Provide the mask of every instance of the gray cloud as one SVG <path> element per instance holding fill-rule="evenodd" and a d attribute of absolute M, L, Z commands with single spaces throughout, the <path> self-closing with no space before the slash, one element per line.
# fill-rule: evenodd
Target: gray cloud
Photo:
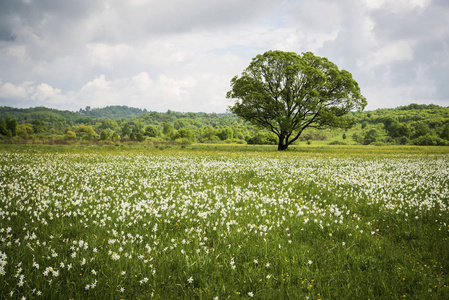
<path fill-rule="evenodd" d="M 271 49 L 299 52 L 309 51 L 327 57 L 341 68 L 352 72 L 368 100 L 370 109 L 403 105 L 413 101 L 449 105 L 448 77 L 449 71 L 449 30 L 445 24 L 449 16 L 449 2 L 442 0 L 389 1 L 321 0 L 282 1 L 268 0 L 233 0 L 229 1 L 185 0 L 164 1 L 146 0 L 86 0 L 70 1 L 48 0 L 2 0 L 0 7 L 0 105 L 26 106 L 47 105 L 52 107 L 76 109 L 89 105 L 95 107 L 116 104 L 127 104 L 152 110 L 213 111 L 225 111 L 230 102 L 225 96 L 231 78 L 241 72 L 255 55 Z"/>

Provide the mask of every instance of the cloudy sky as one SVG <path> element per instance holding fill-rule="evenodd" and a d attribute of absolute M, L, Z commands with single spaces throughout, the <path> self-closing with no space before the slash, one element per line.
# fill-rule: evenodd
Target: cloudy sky
<path fill-rule="evenodd" d="M 269 50 L 281 50 L 299 53 L 311 51 L 330 60 L 353 74 L 369 104 L 367 109 L 394 107 L 411 103 L 432 103 L 449 107 L 449 1 L 443 0 L 146 0 L 0 0 L 0 106 L 27 107 L 42 106 L 76 111 L 87 106 L 102 107 L 109 105 L 124 105 L 162 112 L 169 110 L 188 112 L 224 112 L 234 101 L 225 98 L 232 77 L 241 73 L 255 56 Z"/>

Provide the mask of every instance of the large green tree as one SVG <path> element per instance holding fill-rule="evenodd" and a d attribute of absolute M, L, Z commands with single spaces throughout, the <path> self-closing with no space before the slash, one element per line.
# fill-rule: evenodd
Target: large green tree
<path fill-rule="evenodd" d="M 353 120 L 345 115 L 352 110 L 362 111 L 367 104 L 366 100 L 361 94 L 359 86 L 348 71 L 339 70 L 337 66 L 325 58 L 318 57 L 309 52 L 300 55 L 291 52 L 269 51 L 261 55 L 256 56 L 240 77 L 236 76 L 231 81 L 231 89 L 227 94 L 228 98 L 237 99 L 234 105 L 230 107 L 230 111 L 257 126 L 269 129 L 279 137 L 278 150 L 285 150 L 292 143 L 297 140 L 306 127 L 349 127 L 353 124 Z"/>

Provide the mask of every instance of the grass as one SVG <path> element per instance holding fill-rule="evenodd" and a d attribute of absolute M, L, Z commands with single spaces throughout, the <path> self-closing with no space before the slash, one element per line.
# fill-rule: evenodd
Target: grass
<path fill-rule="evenodd" d="M 445 147 L 398 147 L 325 146 L 313 145 L 295 147 L 280 153 L 272 146 L 193 145 L 189 146 L 154 147 L 133 145 L 119 146 L 88 146 L 0 145 L 0 289 L 4 298 L 51 299 L 223 299 L 369 299 L 449 299 L 449 211 L 449 149 Z"/>

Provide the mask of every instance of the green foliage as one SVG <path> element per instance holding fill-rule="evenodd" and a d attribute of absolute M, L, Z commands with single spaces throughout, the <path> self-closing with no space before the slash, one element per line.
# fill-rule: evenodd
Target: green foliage
<path fill-rule="evenodd" d="M 171 135 L 174 129 L 174 126 L 167 121 L 164 121 L 163 126 L 163 134 L 168 137 L 169 136 Z"/>
<path fill-rule="evenodd" d="M 375 142 L 379 139 L 379 134 L 377 130 L 373 128 L 374 129 L 367 130 L 364 134 L 363 140 L 363 144 L 367 145 L 371 144 Z"/>
<path fill-rule="evenodd" d="M 10 112 L 11 116 L 6 115 L 0 119 L 0 139 L 7 139 L 11 142 L 18 142 L 23 139 L 31 139 L 35 142 L 53 143 L 59 140 L 63 143 L 68 139 L 67 132 L 71 131 L 75 133 L 74 139 L 94 140 L 101 137 L 100 133 L 104 131 L 108 134 L 108 138 L 120 142 L 120 136 L 127 138 L 133 133 L 135 137 L 140 133 L 144 136 L 147 144 L 177 144 L 181 142 L 179 138 L 172 140 L 175 125 L 180 128 L 188 128 L 193 134 L 195 139 L 189 138 L 187 140 L 205 143 L 241 143 L 272 144 L 272 139 L 266 137 L 266 130 L 261 130 L 256 126 L 244 121 L 235 114 L 180 113 L 171 111 L 166 113 L 151 112 L 140 115 L 136 118 L 115 120 L 107 119 L 94 120 L 75 113 L 39 107 L 30 109 L 16 109 L 0 107 L 0 112 Z M 365 112 L 352 112 L 348 114 L 357 124 L 350 129 L 325 129 L 307 128 L 301 135 L 297 142 L 310 140 L 325 144 L 330 141 L 365 144 L 369 139 L 364 140 L 367 134 L 372 128 L 377 131 L 377 139 L 373 143 L 377 144 L 381 143 L 403 145 L 411 144 L 428 145 L 442 145 L 449 141 L 449 108 L 432 105 L 412 105 L 406 109 L 402 107 L 394 109 L 382 109 Z M 10 120 L 10 128 L 13 119 L 17 119 L 17 134 L 13 138 L 13 133 L 7 126 L 6 119 Z M 278 137 L 271 133 L 272 137 L 277 141 Z"/>
<path fill-rule="evenodd" d="M 31 137 L 31 135 L 34 131 L 32 126 L 30 125 L 32 124 L 22 124 L 17 127 L 17 134 L 21 137 L 27 139 Z"/>
<path fill-rule="evenodd" d="M 33 131 L 37 133 L 42 133 L 46 131 L 46 129 L 40 120 L 35 120 L 33 123 Z"/>
<path fill-rule="evenodd" d="M 100 135 L 100 140 L 104 140 L 102 141 L 108 140 L 109 137 L 107 131 L 103 130 Z"/>
<path fill-rule="evenodd" d="M 248 145 L 249 144 L 268 145 L 276 145 L 278 140 L 277 141 L 277 137 L 274 133 L 270 132 L 266 132 L 263 131 L 259 132 L 255 135 L 247 140 Z"/>
<path fill-rule="evenodd" d="M 89 106 L 84 109 L 80 109 L 78 113 L 84 116 L 87 116 L 94 119 L 105 119 L 118 120 L 124 118 L 128 119 L 137 117 L 146 113 L 148 111 L 145 109 L 134 108 L 125 106 L 109 106 L 102 108 L 92 108 Z M 114 129 L 113 127 L 109 129 Z"/>
<path fill-rule="evenodd" d="M 449 122 L 445 124 L 441 131 L 440 137 L 445 140 L 449 141 Z"/>
<path fill-rule="evenodd" d="M 428 125 L 424 122 L 423 121 L 419 121 L 412 124 L 413 128 L 413 131 L 412 138 L 417 138 L 423 136 L 429 135 L 430 134 L 430 130 Z"/>
<path fill-rule="evenodd" d="M 69 140 L 73 140 L 76 139 L 76 133 L 70 130 L 68 130 L 65 135 L 65 138 Z"/>
<path fill-rule="evenodd" d="M 363 124 L 367 129 L 363 132 L 359 131 L 353 132 L 354 140 L 362 144 L 364 143 L 363 134 L 369 129 L 375 127 L 379 134 L 379 142 L 384 142 L 398 144 L 441 145 L 444 143 L 437 138 L 445 139 L 442 134 L 449 118 L 449 108 L 435 105 L 427 105 L 409 104 L 411 105 L 395 108 L 397 109 L 380 109 L 368 112 L 358 112 L 353 114 L 355 119 L 359 124 Z M 384 125 L 383 129 L 378 127 L 379 123 Z"/>
<path fill-rule="evenodd" d="M 114 132 L 111 139 L 114 141 L 119 141 L 120 139 L 120 137 L 118 133 Z"/>
<path fill-rule="evenodd" d="M 305 141 L 312 140 L 318 140 L 323 141 L 321 140 L 326 140 L 328 137 L 324 132 L 316 129 L 306 129 L 301 137 L 301 140 L 307 140 Z"/>
<path fill-rule="evenodd" d="M 122 137 L 123 136 L 130 136 L 132 132 L 132 128 L 130 124 L 127 121 L 126 124 L 125 122 L 121 128 Z"/>
<path fill-rule="evenodd" d="M 117 130 L 119 127 L 116 121 L 109 119 L 104 119 L 102 120 L 101 121 L 101 127 L 100 125 L 99 129 L 104 129 L 104 130 L 108 129 L 113 130 Z"/>
<path fill-rule="evenodd" d="M 268 51 L 262 55 L 258 55 L 240 77 L 236 76 L 231 81 L 231 89 L 226 96 L 237 100 L 234 106 L 230 107 L 230 111 L 256 126 L 270 130 L 278 136 L 278 150 L 285 150 L 292 143 L 297 140 L 303 131 L 309 126 L 316 127 L 346 128 L 353 125 L 353 119 L 344 116 L 353 109 L 363 110 L 367 102 L 360 92 L 359 86 L 350 73 L 344 70 L 339 70 L 337 66 L 325 58 L 318 57 L 309 52 L 298 55 L 292 52 Z"/>
<path fill-rule="evenodd" d="M 4 135 L 6 136 L 8 132 L 7 125 L 6 126 L 6 121 L 5 119 L 1 119 L 0 122 L 0 135 Z"/>
<path fill-rule="evenodd" d="M 414 145 L 427 146 L 444 146 L 448 144 L 446 140 L 440 138 L 440 137 L 427 133 L 426 135 L 421 135 L 417 138 L 413 139 L 412 142 Z"/>
<path fill-rule="evenodd" d="M 17 136 L 17 131 L 18 123 L 16 118 L 12 118 L 8 116 L 5 121 L 6 121 L 6 125 L 7 135 L 12 137 Z"/>
<path fill-rule="evenodd" d="M 143 135 L 150 137 L 156 137 L 160 136 L 160 131 L 153 125 L 148 125 L 145 130 L 145 134 Z"/>
<path fill-rule="evenodd" d="M 173 140 L 181 139 L 185 140 L 182 142 L 185 143 L 185 141 L 189 141 L 187 142 L 191 143 L 195 141 L 195 136 L 192 130 L 187 128 L 181 128 L 178 130 L 173 132 L 171 138 Z"/>
<path fill-rule="evenodd" d="M 95 136 L 95 132 L 92 126 L 88 125 L 79 125 L 75 130 L 75 131 L 77 134 L 78 135 L 85 136 L 83 135 L 89 134 L 93 136 L 94 134 Z"/>
<path fill-rule="evenodd" d="M 145 139 L 144 135 L 140 132 L 136 135 L 136 139 L 140 142 L 144 141 Z"/>
<path fill-rule="evenodd" d="M 224 140 L 232 139 L 233 137 L 233 132 L 231 128 L 227 127 L 225 128 L 221 128 L 217 130 L 215 134 L 223 141 Z"/>

